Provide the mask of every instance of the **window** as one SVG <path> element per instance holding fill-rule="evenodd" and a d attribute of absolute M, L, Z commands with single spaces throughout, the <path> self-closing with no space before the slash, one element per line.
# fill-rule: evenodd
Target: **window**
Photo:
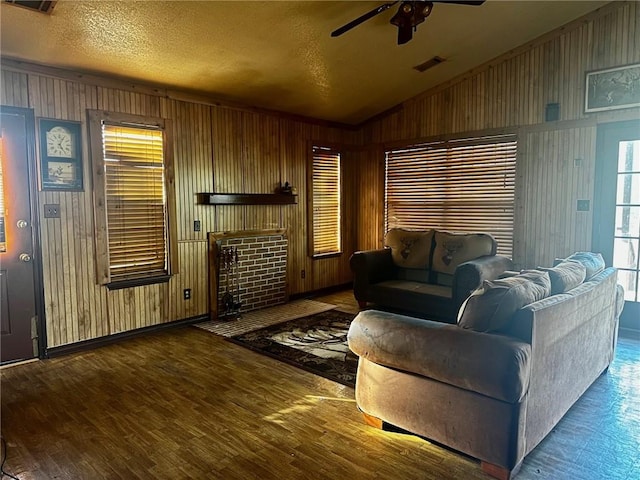
<path fill-rule="evenodd" d="M 96 226 L 97 266 L 99 283 L 106 284 L 111 288 L 119 288 L 167 280 L 175 261 L 172 246 L 174 218 L 172 150 L 169 146 L 168 124 L 166 120 L 95 111 L 91 111 L 89 115 L 93 170 Z"/>
<path fill-rule="evenodd" d="M 311 197 L 309 218 L 310 222 L 310 241 L 309 250 L 314 257 L 341 254 L 341 154 L 328 147 L 313 146 L 310 188 Z"/>
<path fill-rule="evenodd" d="M 517 142 L 514 136 L 509 135 L 445 141 L 429 143 L 388 151 L 386 155 L 385 196 L 385 231 L 397 227 L 412 229 L 424 229 L 433 228 L 462 232 L 484 232 L 492 234 L 498 242 L 498 253 L 511 257 L 513 248 L 516 153 Z"/>

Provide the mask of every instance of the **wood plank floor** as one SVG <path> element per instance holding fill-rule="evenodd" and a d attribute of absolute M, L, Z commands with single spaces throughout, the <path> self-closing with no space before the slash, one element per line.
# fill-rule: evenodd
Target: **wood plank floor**
<path fill-rule="evenodd" d="M 9 449 L 4 469 L 23 480 L 36 479 L 376 479 L 487 479 L 475 461 L 412 436 L 379 431 L 365 425 L 354 403 L 354 390 L 245 349 L 195 327 L 181 327 L 135 338 L 87 352 L 1 369 L 1 429 Z M 624 339 L 609 373 L 598 380 L 586 397 L 528 458 L 518 479 L 635 479 L 640 465 L 636 456 L 640 448 L 640 341 Z M 334 302 L 348 309 L 350 300 L 333 297 Z"/>

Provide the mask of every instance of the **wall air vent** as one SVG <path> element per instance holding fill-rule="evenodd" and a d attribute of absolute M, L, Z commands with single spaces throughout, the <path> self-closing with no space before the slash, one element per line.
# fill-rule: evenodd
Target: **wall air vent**
<path fill-rule="evenodd" d="M 434 57 L 426 61 L 421 64 L 414 66 L 413 68 L 421 73 L 445 61 L 445 59 L 441 57 L 437 56 L 434 56 Z"/>
<path fill-rule="evenodd" d="M 47 14 L 51 14 L 52 11 L 57 1 L 58 0 L 42 1 L 16 0 L 3 0 L 3 2 L 26 8 L 32 10 Z"/>

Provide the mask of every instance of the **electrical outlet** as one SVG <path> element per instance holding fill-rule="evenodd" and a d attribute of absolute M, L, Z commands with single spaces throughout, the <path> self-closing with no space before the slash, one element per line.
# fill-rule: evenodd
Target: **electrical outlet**
<path fill-rule="evenodd" d="M 306 272 L 303 268 L 301 271 L 301 278 L 304 279 L 305 279 L 306 275 Z"/>
<path fill-rule="evenodd" d="M 183 290 L 183 294 L 184 300 L 189 300 L 191 297 L 191 289 L 189 288 Z"/>
<path fill-rule="evenodd" d="M 201 224 L 200 220 L 194 220 L 194 231 L 197 232 L 201 231 Z"/>
<path fill-rule="evenodd" d="M 45 204 L 44 207 L 44 217 L 47 218 L 60 218 L 60 205 L 58 204 Z"/>

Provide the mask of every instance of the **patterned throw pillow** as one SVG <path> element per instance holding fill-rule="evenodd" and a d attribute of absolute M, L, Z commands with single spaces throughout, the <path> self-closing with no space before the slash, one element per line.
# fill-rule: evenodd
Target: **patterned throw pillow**
<path fill-rule="evenodd" d="M 385 237 L 385 245 L 391 248 L 392 258 L 396 266 L 404 268 L 423 269 L 427 269 L 431 266 L 429 264 L 433 234 L 433 230 L 421 231 L 411 231 L 399 228 L 390 230 Z"/>
<path fill-rule="evenodd" d="M 487 255 L 495 255 L 497 246 L 495 240 L 491 235 L 483 233 L 463 234 L 457 234 L 437 231 L 435 235 L 436 246 L 434 251 L 433 262 L 433 270 L 437 272 L 449 274 L 454 274 L 456 268 L 459 264 Z"/>
<path fill-rule="evenodd" d="M 538 271 L 528 271 L 519 275 L 491 281 L 485 280 L 482 287 L 474 292 L 462 305 L 458 318 L 458 323 L 460 327 L 480 332 L 488 332 L 500 330 L 506 326 L 514 313 L 524 306 L 549 296 L 551 285 L 548 272 Z"/>

